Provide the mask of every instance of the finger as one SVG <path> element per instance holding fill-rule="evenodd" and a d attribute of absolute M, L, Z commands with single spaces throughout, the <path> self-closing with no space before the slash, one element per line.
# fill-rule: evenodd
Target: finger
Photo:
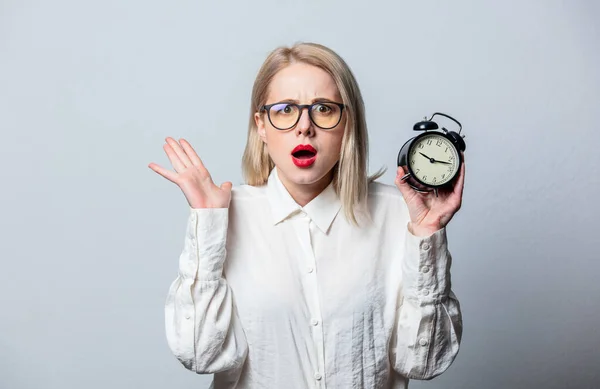
<path fill-rule="evenodd" d="M 186 169 L 186 167 L 181 160 L 169 143 L 164 143 L 163 147 L 170 161 L 176 172 L 180 173 Z"/>
<path fill-rule="evenodd" d="M 397 170 L 397 174 L 396 179 L 398 179 L 398 178 L 403 176 L 405 173 L 406 172 L 403 166 L 398 166 Z"/>
<path fill-rule="evenodd" d="M 412 189 L 406 180 L 406 172 L 401 165 L 398 169 L 396 178 L 395 183 L 405 199 L 408 200 L 415 196 L 416 192 Z"/>
<path fill-rule="evenodd" d="M 192 166 L 192 163 L 185 151 L 183 150 L 181 146 L 177 141 L 170 137 L 166 138 L 167 143 L 171 146 L 185 167 L 189 167 Z"/>
<path fill-rule="evenodd" d="M 188 156 L 191 161 L 192 164 L 197 167 L 201 169 L 205 169 L 205 167 L 201 159 L 198 155 L 195 150 L 189 142 L 182 138 L 181 137 L 180 142 L 182 147 Z"/>
<path fill-rule="evenodd" d="M 408 179 L 409 176 L 410 178 L 410 173 L 405 173 L 405 171 L 403 167 L 401 166 L 399 166 L 397 170 L 397 178 L 401 179 L 399 180 L 404 180 Z"/>
<path fill-rule="evenodd" d="M 459 198 L 461 198 L 464 189 L 465 173 L 465 167 L 464 158 L 462 163 L 460 172 L 456 182 L 454 186 L 453 193 L 455 195 Z"/>
<path fill-rule="evenodd" d="M 148 167 L 165 178 L 174 183 L 176 183 L 177 178 L 177 174 L 166 169 L 165 169 L 158 165 L 154 163 L 149 163 Z"/>
<path fill-rule="evenodd" d="M 463 163 L 461 167 L 459 172 L 458 177 L 455 182 L 449 197 L 453 198 L 451 204 L 453 208 L 460 209 L 462 202 L 462 198 L 465 185 L 465 164 Z"/>
<path fill-rule="evenodd" d="M 401 176 L 404 175 L 404 168 L 402 166 L 398 166 L 397 171 L 397 176 Z"/>

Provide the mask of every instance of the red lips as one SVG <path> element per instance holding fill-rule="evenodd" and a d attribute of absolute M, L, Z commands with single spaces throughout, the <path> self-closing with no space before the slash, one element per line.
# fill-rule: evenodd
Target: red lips
<path fill-rule="evenodd" d="M 292 155 L 292 160 L 295 165 L 302 168 L 308 167 L 312 165 L 316 160 L 317 150 L 312 146 L 308 144 L 306 145 L 299 145 L 294 148 L 291 153 Z"/>

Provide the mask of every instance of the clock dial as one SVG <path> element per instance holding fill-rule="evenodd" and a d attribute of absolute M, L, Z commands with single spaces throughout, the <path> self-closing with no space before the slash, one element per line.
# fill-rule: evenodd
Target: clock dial
<path fill-rule="evenodd" d="M 447 138 L 440 134 L 433 134 L 423 136 L 416 140 L 411 146 L 408 156 L 408 163 L 414 174 L 418 179 L 424 183 L 435 186 L 442 185 L 448 182 L 455 176 L 458 171 L 459 163 L 459 156 L 455 147 Z"/>

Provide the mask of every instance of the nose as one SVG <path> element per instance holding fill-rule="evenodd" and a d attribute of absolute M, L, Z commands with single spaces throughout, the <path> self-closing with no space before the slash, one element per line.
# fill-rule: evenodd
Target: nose
<path fill-rule="evenodd" d="M 314 129 L 313 124 L 307 108 L 301 110 L 300 114 L 300 118 L 298 123 L 296 127 L 296 131 L 297 135 L 305 134 L 306 136 L 310 136 L 314 134 Z"/>

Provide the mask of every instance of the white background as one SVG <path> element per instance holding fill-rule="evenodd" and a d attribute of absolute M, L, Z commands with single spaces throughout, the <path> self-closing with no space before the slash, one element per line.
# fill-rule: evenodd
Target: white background
<path fill-rule="evenodd" d="M 467 144 L 464 206 L 448 226 L 449 247 L 453 255 L 453 287 L 461 302 L 465 320 L 462 349 L 450 370 L 430 382 L 411 382 L 411 388 L 597 388 L 600 360 L 599 305 L 600 290 L 598 110 L 600 106 L 599 4 L 592 1 L 417 2 L 307 1 L 204 2 L 200 1 L 80 1 L 0 0 L 0 389 L 207 388 L 211 378 L 189 372 L 170 354 L 165 341 L 163 307 L 169 285 L 175 278 L 189 208 L 179 188 L 146 167 L 150 161 L 171 168 L 162 148 L 165 136 L 184 137 L 194 145 L 218 183 L 228 180 L 241 184 L 241 155 L 245 145 L 251 85 L 261 63 L 272 48 L 310 40 L 330 46 L 346 59 L 358 79 L 365 99 L 371 144 L 370 172 L 387 165 L 389 171 L 380 181 L 393 184 L 397 151 L 413 133 L 411 125 L 438 110 L 461 120 Z"/>

